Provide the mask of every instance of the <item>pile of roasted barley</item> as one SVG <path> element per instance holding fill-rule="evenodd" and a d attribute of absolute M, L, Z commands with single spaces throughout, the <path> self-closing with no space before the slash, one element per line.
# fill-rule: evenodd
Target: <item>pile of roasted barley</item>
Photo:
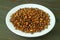
<path fill-rule="evenodd" d="M 41 10 L 37 8 L 23 8 L 19 10 L 15 13 L 11 15 L 11 19 L 10 20 L 16 29 L 27 33 L 32 33 L 39 32 L 47 28 L 50 23 L 50 19 L 48 14 L 42 10 Z"/>

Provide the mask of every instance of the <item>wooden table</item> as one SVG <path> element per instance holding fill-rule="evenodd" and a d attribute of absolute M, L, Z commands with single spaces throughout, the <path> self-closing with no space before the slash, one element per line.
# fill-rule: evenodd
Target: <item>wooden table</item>
<path fill-rule="evenodd" d="M 0 40 L 60 40 L 60 0 L 0 0 Z M 34 38 L 27 38 L 19 36 L 11 32 L 7 27 L 5 21 L 6 14 L 7 14 L 9 10 L 16 6 L 21 4 L 25 4 L 26 3 L 32 3 L 39 4 L 43 5 L 47 7 L 51 10 L 52 10 L 52 11 L 54 14 L 56 18 L 56 22 L 55 26 L 52 31 L 45 35 L 40 37 Z"/>

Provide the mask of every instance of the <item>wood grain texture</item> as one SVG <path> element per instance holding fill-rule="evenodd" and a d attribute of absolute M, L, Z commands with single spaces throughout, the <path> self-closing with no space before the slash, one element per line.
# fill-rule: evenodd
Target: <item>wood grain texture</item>
<path fill-rule="evenodd" d="M 14 0 L 16 1 L 12 0 L 0 0 L 0 40 L 60 40 L 60 0 Z M 27 38 L 19 36 L 11 32 L 7 27 L 5 21 L 6 14 L 7 14 L 9 10 L 16 6 L 21 4 L 25 4 L 26 3 L 31 3 L 40 4 L 45 6 L 49 8 L 54 14 L 56 18 L 56 24 L 53 30 L 47 34 L 41 37 L 33 38 Z"/>

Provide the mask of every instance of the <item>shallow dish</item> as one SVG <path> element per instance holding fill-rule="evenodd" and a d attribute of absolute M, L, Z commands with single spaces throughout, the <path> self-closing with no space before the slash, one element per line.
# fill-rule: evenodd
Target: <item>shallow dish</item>
<path fill-rule="evenodd" d="M 37 4 L 21 4 L 23 5 L 19 5 L 11 9 L 8 13 L 6 17 L 6 24 L 9 29 L 14 33 L 21 36 L 28 37 L 36 37 L 41 36 L 46 34 L 52 30 L 55 24 L 55 17 L 51 10 L 50 11 L 47 7 Z M 16 30 L 13 25 L 10 21 L 11 15 L 20 9 L 22 8 L 37 8 L 42 10 L 49 14 L 50 18 L 50 25 L 48 25 L 48 28 L 44 30 L 40 31 L 42 32 L 37 32 L 32 34 L 30 33 L 26 33 L 19 30 Z"/>

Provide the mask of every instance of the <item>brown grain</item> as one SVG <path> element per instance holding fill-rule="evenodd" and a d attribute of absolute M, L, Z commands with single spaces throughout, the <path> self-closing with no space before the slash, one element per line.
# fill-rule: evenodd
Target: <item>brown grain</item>
<path fill-rule="evenodd" d="M 17 30 L 20 30 L 24 32 L 29 33 L 39 32 L 47 28 L 48 28 L 48 26 L 50 23 L 50 19 L 48 14 L 42 10 L 41 10 L 37 8 L 23 8 L 19 10 L 15 13 L 13 14 L 12 15 L 10 20 L 14 26 Z"/>

